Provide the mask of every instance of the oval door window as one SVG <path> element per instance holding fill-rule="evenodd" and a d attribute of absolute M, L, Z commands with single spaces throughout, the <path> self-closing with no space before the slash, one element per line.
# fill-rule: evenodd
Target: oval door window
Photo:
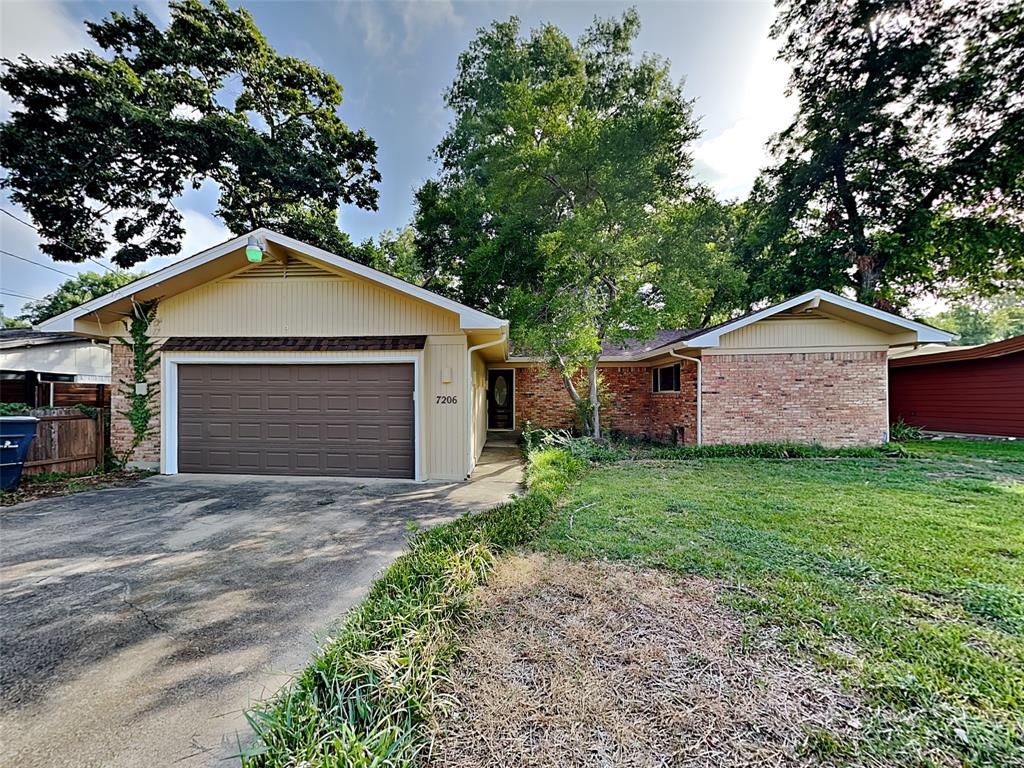
<path fill-rule="evenodd" d="M 508 386 L 505 377 L 498 377 L 495 382 L 494 398 L 497 405 L 502 406 L 506 405 L 508 394 Z"/>

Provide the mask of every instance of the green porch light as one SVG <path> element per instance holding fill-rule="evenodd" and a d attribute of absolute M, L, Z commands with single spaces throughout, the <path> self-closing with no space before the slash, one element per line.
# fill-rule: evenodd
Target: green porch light
<path fill-rule="evenodd" d="M 255 236 L 249 236 L 245 250 L 245 254 L 248 261 L 252 263 L 261 263 L 263 256 L 263 250 Z"/>

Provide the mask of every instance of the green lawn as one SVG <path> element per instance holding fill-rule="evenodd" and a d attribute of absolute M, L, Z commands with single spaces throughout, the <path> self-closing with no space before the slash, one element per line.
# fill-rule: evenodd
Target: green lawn
<path fill-rule="evenodd" d="M 753 627 L 762 622 L 781 627 L 794 653 L 808 654 L 842 674 L 863 697 L 867 714 L 858 740 L 816 739 L 821 756 L 876 764 L 1004 766 L 1024 764 L 1024 444 L 942 442 L 909 444 L 910 458 L 855 458 L 779 460 L 727 459 L 608 464 L 595 469 L 571 492 L 538 547 L 572 556 L 629 560 L 682 573 L 695 572 L 725 580 L 733 604 L 749 616 Z"/>

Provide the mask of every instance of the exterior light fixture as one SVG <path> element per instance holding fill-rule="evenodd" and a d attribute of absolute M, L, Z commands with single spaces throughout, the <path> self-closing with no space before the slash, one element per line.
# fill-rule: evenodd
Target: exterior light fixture
<path fill-rule="evenodd" d="M 245 250 L 245 254 L 248 261 L 252 263 L 260 263 L 263 258 L 263 249 L 258 242 L 256 237 L 251 235 L 248 239 Z"/>

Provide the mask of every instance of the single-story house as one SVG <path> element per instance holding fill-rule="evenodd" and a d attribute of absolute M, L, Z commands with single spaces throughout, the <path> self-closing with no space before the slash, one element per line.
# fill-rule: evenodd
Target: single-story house
<path fill-rule="evenodd" d="M 34 406 L 67 406 L 79 403 L 94 405 L 109 398 L 108 387 L 111 381 L 111 355 L 108 343 L 73 335 L 41 331 L 25 328 L 0 329 L 0 401 L 8 403 L 19 402 Z"/>
<path fill-rule="evenodd" d="M 932 431 L 1024 438 L 1024 335 L 988 344 L 951 348 L 928 345 L 916 350 L 906 351 L 890 356 L 890 417 L 893 422 L 901 420 L 908 424 Z"/>
<path fill-rule="evenodd" d="M 368 267 L 263 228 L 202 252 L 40 324 L 40 329 L 98 339 L 121 336 L 133 302 L 158 301 L 151 337 L 160 344 L 160 366 L 152 381 L 160 396 L 153 436 L 141 445 L 135 458 L 167 473 L 202 472 L 330 475 L 460 480 L 470 475 L 491 429 L 518 430 L 526 420 L 552 427 L 571 425 L 574 408 L 561 382 L 542 361 L 510 355 L 508 322 Z M 604 422 L 612 429 L 659 439 L 714 443 L 792 440 L 833 445 L 877 444 L 887 440 L 887 351 L 894 345 L 949 341 L 953 335 L 822 291 L 815 291 L 710 328 L 662 332 L 653 340 L 607 349 L 599 364 L 611 399 Z M 124 392 L 114 391 L 112 441 L 115 452 L 131 440 Z M 113 346 L 113 379 L 130 379 L 131 351 L 119 343 Z"/>

